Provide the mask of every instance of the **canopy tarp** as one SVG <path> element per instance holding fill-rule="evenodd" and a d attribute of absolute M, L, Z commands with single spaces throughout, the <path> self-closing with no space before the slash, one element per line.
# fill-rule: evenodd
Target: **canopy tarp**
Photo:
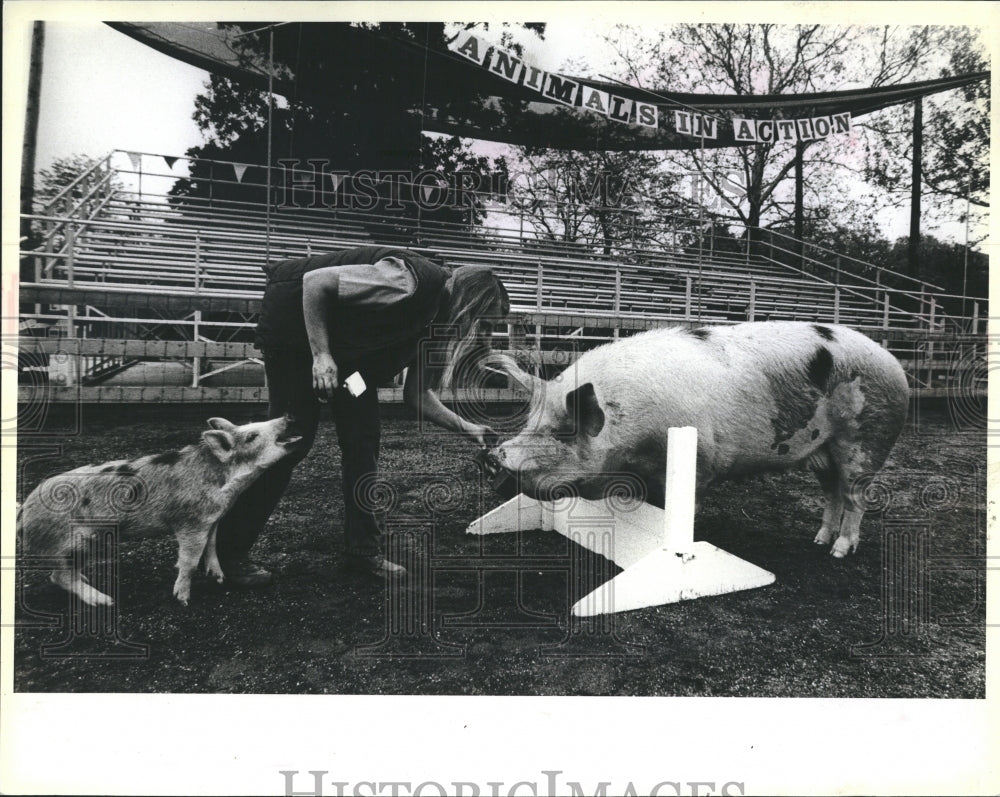
<path fill-rule="evenodd" d="M 848 112 L 854 117 L 989 78 L 989 71 L 904 84 L 795 95 L 729 95 L 678 93 L 667 88 L 645 89 L 569 75 L 572 80 L 628 99 L 657 105 L 660 123 L 656 128 L 617 123 L 580 108 L 569 108 L 525 86 L 507 80 L 446 49 L 430 47 L 370 28 L 343 23 L 290 23 L 284 29 L 300 25 L 329 25 L 331 36 L 330 58 L 336 58 L 338 40 L 357 39 L 342 67 L 345 80 L 353 70 L 365 70 L 365 57 L 384 68 L 387 57 L 410 91 L 402 94 L 412 114 L 421 114 L 424 130 L 519 145 L 578 150 L 663 150 L 746 145 L 735 140 L 731 124 L 720 125 L 717 138 L 704 140 L 675 131 L 673 110 L 692 110 L 729 120 L 735 117 L 774 119 L 821 117 Z M 111 27 L 186 63 L 264 89 L 271 83 L 275 92 L 319 104 L 339 101 L 329 83 L 329 72 L 311 69 L 309 64 L 276 64 L 272 75 L 267 58 L 240 45 L 240 29 L 212 22 L 107 22 Z M 244 31 L 267 25 L 240 23 Z"/>

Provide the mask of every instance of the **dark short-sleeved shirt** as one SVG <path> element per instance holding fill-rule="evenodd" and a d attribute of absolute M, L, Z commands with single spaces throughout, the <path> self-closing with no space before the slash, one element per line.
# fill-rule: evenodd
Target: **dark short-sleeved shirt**
<path fill-rule="evenodd" d="M 280 261 L 265 267 L 268 279 L 256 332 L 256 345 L 263 350 L 310 353 L 302 306 L 303 275 L 315 270 L 333 267 L 343 268 L 337 299 L 328 320 L 330 349 L 338 365 L 355 367 L 367 377 L 382 381 L 410 365 L 440 308 L 445 283 L 451 272 L 413 252 L 389 247 L 366 246 L 326 255 Z"/>

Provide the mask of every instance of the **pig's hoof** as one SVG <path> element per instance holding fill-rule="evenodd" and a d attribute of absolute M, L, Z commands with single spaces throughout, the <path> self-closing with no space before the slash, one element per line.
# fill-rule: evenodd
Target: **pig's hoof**
<path fill-rule="evenodd" d="M 839 538 L 835 541 L 830 553 L 836 558 L 844 558 L 848 552 L 853 550 L 849 540 L 843 538 Z"/>
<path fill-rule="evenodd" d="M 821 528 L 814 539 L 814 543 L 818 545 L 829 545 L 831 541 L 832 535 L 827 529 Z"/>
<path fill-rule="evenodd" d="M 94 600 L 93 605 L 112 606 L 115 604 L 112 598 L 106 594 L 95 591 Z"/>
<path fill-rule="evenodd" d="M 174 595 L 181 604 L 186 607 L 188 604 L 190 596 L 190 589 L 186 587 L 175 587 L 174 591 Z"/>

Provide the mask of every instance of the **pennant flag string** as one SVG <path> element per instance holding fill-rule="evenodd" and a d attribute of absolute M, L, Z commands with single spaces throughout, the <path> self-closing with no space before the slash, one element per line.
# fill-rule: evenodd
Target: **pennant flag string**
<path fill-rule="evenodd" d="M 245 164 L 238 164 L 234 163 L 233 166 L 237 182 L 242 183 L 243 178 L 245 173 L 249 166 Z"/>

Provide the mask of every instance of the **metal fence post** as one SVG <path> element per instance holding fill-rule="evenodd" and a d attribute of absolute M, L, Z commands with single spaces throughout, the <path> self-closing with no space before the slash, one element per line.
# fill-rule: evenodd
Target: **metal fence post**
<path fill-rule="evenodd" d="M 883 294 L 883 323 L 882 325 L 884 330 L 888 330 L 889 328 L 890 305 L 889 300 L 889 291 L 885 290 Z M 888 348 L 888 338 L 883 338 L 881 342 L 883 348 Z"/>
<path fill-rule="evenodd" d="M 973 304 L 972 325 L 971 331 L 973 335 L 978 335 L 979 311 L 979 302 L 974 300 Z"/>
<path fill-rule="evenodd" d="M 750 283 L 750 295 L 748 309 L 748 321 L 753 322 L 755 319 L 756 286 L 755 281 L 751 278 Z"/>
<path fill-rule="evenodd" d="M 543 267 L 540 257 L 537 261 L 537 274 L 536 297 L 536 308 L 539 312 L 542 308 L 543 290 Z M 536 322 L 535 329 L 535 341 L 537 350 L 540 352 L 542 343 L 542 325 Z"/>
<path fill-rule="evenodd" d="M 834 287 L 834 302 L 833 319 L 834 323 L 839 323 L 840 317 L 840 290 L 839 285 Z"/>
<path fill-rule="evenodd" d="M 195 291 L 196 295 L 200 294 L 201 282 L 201 241 L 200 232 L 195 232 L 195 271 L 194 276 L 195 286 Z"/>
<path fill-rule="evenodd" d="M 931 294 L 930 301 L 929 326 L 929 332 L 933 335 L 935 331 L 936 323 L 936 298 Z M 932 339 L 928 341 L 927 351 L 928 353 L 928 357 L 932 362 L 934 354 L 934 343 Z"/>
<path fill-rule="evenodd" d="M 193 358 L 192 381 L 192 388 L 200 388 L 201 361 L 201 357 L 196 354 Z M 200 332 L 200 323 L 202 319 L 202 310 L 194 310 L 194 317 L 193 336 L 194 350 L 196 351 L 199 344 Z"/>
<path fill-rule="evenodd" d="M 685 280 L 686 280 L 685 287 L 685 320 L 691 321 L 692 309 L 692 279 L 690 275 L 686 275 Z"/>
<path fill-rule="evenodd" d="M 615 284 L 613 308 L 616 324 L 613 333 L 613 339 L 619 339 L 620 327 L 621 294 L 622 282 L 621 266 L 616 265 L 615 276 Z"/>
<path fill-rule="evenodd" d="M 74 287 L 75 254 L 76 232 L 75 228 L 71 225 L 67 225 L 67 259 L 66 263 L 67 273 L 67 287 L 71 288 Z"/>

